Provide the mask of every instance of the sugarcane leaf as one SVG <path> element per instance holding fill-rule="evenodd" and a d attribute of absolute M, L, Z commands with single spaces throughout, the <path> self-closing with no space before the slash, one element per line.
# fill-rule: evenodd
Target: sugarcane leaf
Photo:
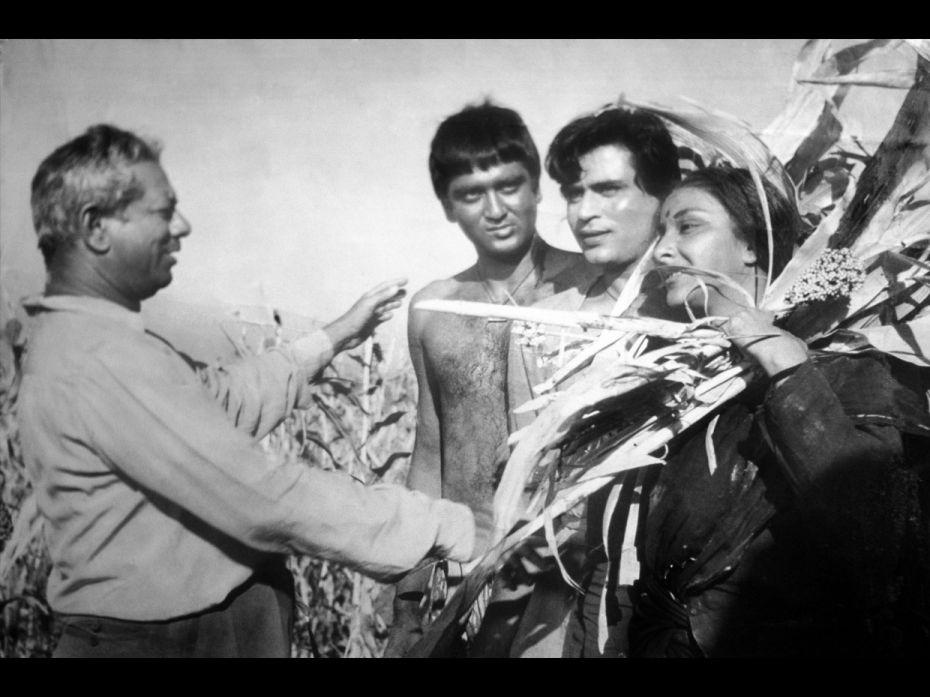
<path fill-rule="evenodd" d="M 907 45 L 914 49 L 914 51 L 926 61 L 930 61 L 930 40 L 926 39 L 904 39 Z"/>
<path fill-rule="evenodd" d="M 386 417 L 376 422 L 371 428 L 369 432 L 369 437 L 372 436 L 380 430 L 397 422 L 407 413 L 403 410 L 399 410 L 393 412 Z"/>
<path fill-rule="evenodd" d="M 839 110 L 849 90 L 850 85 L 830 84 L 821 82 L 837 76 L 847 75 L 868 58 L 893 49 L 895 45 L 894 41 L 881 39 L 863 42 L 830 54 L 830 40 L 811 40 L 804 45 L 795 63 L 786 104 L 782 111 L 763 131 L 762 137 L 776 157 L 786 164 L 787 173 L 794 182 L 803 182 L 809 169 L 836 144 L 846 130 Z"/>
<path fill-rule="evenodd" d="M 372 467 L 371 471 L 379 477 L 384 475 L 392 466 L 398 460 L 410 457 L 413 453 L 408 451 L 401 452 L 393 452 L 384 462 L 381 466 L 376 467 Z"/>
<path fill-rule="evenodd" d="M 608 565 L 613 564 L 609 552 L 610 548 L 609 541 L 610 524 L 617 507 L 621 492 L 626 483 L 625 477 L 619 483 L 612 486 L 608 494 L 602 518 L 602 542 L 604 550 L 608 551 Z M 598 632 L 597 636 L 599 652 L 603 654 L 605 649 L 608 636 L 607 607 L 607 595 L 610 584 L 604 583 L 601 590 L 598 613 Z M 608 578 L 611 571 L 608 567 Z"/>
<path fill-rule="evenodd" d="M 713 435 L 719 418 L 719 414 L 712 418 L 705 433 L 705 449 L 709 472 L 712 477 L 717 468 L 717 461 L 715 449 L 713 441 Z"/>
<path fill-rule="evenodd" d="M 605 550 L 609 550 L 609 534 L 612 518 L 615 512 L 617 503 L 626 481 L 625 478 L 612 487 L 609 491 L 601 521 L 602 533 L 602 541 Z"/>
<path fill-rule="evenodd" d="M 538 411 L 544 408 L 550 404 L 556 399 L 558 395 L 549 393 L 538 396 L 513 409 L 513 413 L 519 414 L 528 413 L 534 411 Z M 517 435 L 516 433 L 512 435 Z"/>
<path fill-rule="evenodd" d="M 883 71 L 874 71 L 870 73 L 859 73 L 851 75 L 838 75 L 826 77 L 812 77 L 801 80 L 801 82 L 834 85 L 855 85 L 897 89 L 909 89 L 913 83 L 913 70 L 890 69 Z"/>
<path fill-rule="evenodd" d="M 918 67 L 913 87 L 907 94 L 891 128 L 862 174 L 853 197 L 830 243 L 831 248 L 852 247 L 854 243 L 869 245 L 884 232 L 890 212 L 879 215 L 896 204 L 895 193 L 901 194 L 908 189 L 907 180 L 921 180 L 928 170 L 928 145 L 930 141 L 930 76 L 926 61 L 918 58 Z"/>
<path fill-rule="evenodd" d="M 866 60 L 882 53 L 894 50 L 903 42 L 899 39 L 872 39 L 843 48 L 831 55 L 826 63 L 815 71 L 814 76 L 822 76 L 835 73 L 840 74 L 846 74 L 859 68 Z"/>
<path fill-rule="evenodd" d="M 348 358 L 354 361 L 363 367 L 366 367 L 366 363 L 363 357 L 351 352 L 346 352 L 348 353 L 342 354 Z"/>
<path fill-rule="evenodd" d="M 596 355 L 620 341 L 625 335 L 618 332 L 605 332 L 574 356 L 548 379 L 534 387 L 534 393 L 544 396 L 558 385 L 579 371 L 590 363 Z"/>
<path fill-rule="evenodd" d="M 750 173 L 758 195 L 760 200 L 766 232 L 767 246 L 768 251 L 765 289 L 767 290 L 771 284 L 773 276 L 774 246 L 772 224 L 767 195 L 763 186 L 761 178 L 758 171 L 750 167 Z M 751 307 L 755 307 L 755 300 L 753 297 Z"/>
<path fill-rule="evenodd" d="M 341 437 L 345 439 L 345 442 L 349 444 L 351 451 L 356 462 L 364 468 L 365 464 L 357 448 L 348 433 L 348 429 L 332 408 L 321 398 L 317 395 L 313 393 L 312 398 L 318 407 L 330 421 L 334 426 Z"/>
<path fill-rule="evenodd" d="M 560 555 L 554 527 L 554 518 L 548 508 L 544 514 L 544 528 L 545 538 L 555 561 L 562 577 L 566 584 L 578 592 L 583 594 L 583 589 L 571 576 L 565 567 Z"/>
<path fill-rule="evenodd" d="M 818 144 L 806 148 L 813 154 L 825 152 L 832 141 L 832 137 L 824 139 L 822 132 L 826 129 L 821 121 L 836 88 L 815 87 L 801 83 L 801 79 L 812 75 L 826 61 L 831 42 L 826 39 L 812 39 L 804 44 L 794 64 L 785 107 L 762 132 L 762 138 L 776 158 L 785 163 L 790 163 L 807 137 Z M 796 172 L 791 172 L 796 180 L 800 180 Z"/>
<path fill-rule="evenodd" d="M 902 208 L 903 211 L 911 211 L 929 205 L 930 201 L 924 200 L 913 200 L 906 203 Z"/>
<path fill-rule="evenodd" d="M 883 267 L 886 273 L 898 273 L 904 268 L 911 266 L 915 266 L 930 271 L 930 263 L 900 253 L 895 251 L 889 251 L 884 254 Z M 887 263 L 893 260 L 900 263 L 896 266 Z"/>
<path fill-rule="evenodd" d="M 930 365 L 930 317 L 925 317 L 911 322 L 877 327 L 862 328 L 857 331 L 873 346 L 878 350 L 913 364 L 925 366 Z"/>
<path fill-rule="evenodd" d="M 521 515 L 519 503 L 523 496 L 527 482 L 537 468 L 547 462 L 551 452 L 579 417 L 590 410 L 591 406 L 613 395 L 620 394 L 646 382 L 649 371 L 628 370 L 625 375 L 617 377 L 616 365 L 608 364 L 594 367 L 580 380 L 566 389 L 559 400 L 541 411 L 537 417 L 524 431 L 510 456 L 494 498 L 494 506 L 497 530 L 502 533 L 510 529 Z"/>
<path fill-rule="evenodd" d="M 328 444 L 319 433 L 312 431 L 305 431 L 300 435 L 300 439 L 303 443 L 302 452 L 306 452 L 310 443 L 314 444 L 325 452 L 330 458 L 336 467 L 341 467 L 337 457 L 333 453 Z"/>
<path fill-rule="evenodd" d="M 354 382 L 345 378 L 330 376 L 323 376 L 317 382 L 322 385 L 326 385 L 332 388 L 335 393 L 343 395 L 351 394 L 355 386 Z"/>
<path fill-rule="evenodd" d="M 611 585 L 607 583 L 603 583 L 600 594 L 599 602 L 597 628 L 597 644 L 599 653 L 603 654 L 605 651 L 609 635 L 607 614 L 608 598 L 608 591 Z M 610 560 L 607 561 L 608 567 L 614 563 Z"/>
<path fill-rule="evenodd" d="M 615 317 L 592 312 L 557 310 L 539 307 L 515 306 L 480 302 L 434 299 L 418 301 L 415 310 L 437 311 L 472 316 L 513 320 L 528 323 L 569 327 L 580 330 L 592 329 L 621 332 L 646 334 L 663 338 L 676 339 L 687 333 L 694 331 L 695 327 L 690 324 L 650 317 Z"/>
<path fill-rule="evenodd" d="M 650 455 L 636 455 L 632 453 L 640 449 L 635 447 L 636 439 L 631 439 L 631 445 L 630 449 L 616 448 L 599 464 L 592 468 L 579 478 L 578 483 L 583 484 L 615 476 L 621 473 L 631 470 L 652 465 L 664 465 L 665 463 L 663 459 Z M 661 420 L 657 419 L 652 426 L 641 437 L 645 440 L 662 429 L 661 424 L 669 419 Z M 603 481 L 601 485 L 608 483 Z"/>

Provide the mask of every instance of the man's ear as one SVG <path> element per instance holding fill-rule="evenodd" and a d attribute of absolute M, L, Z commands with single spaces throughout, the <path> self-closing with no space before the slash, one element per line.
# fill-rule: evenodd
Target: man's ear
<path fill-rule="evenodd" d="M 82 238 L 86 246 L 98 254 L 105 254 L 109 249 L 111 244 L 110 235 L 108 229 L 107 218 L 101 214 L 99 207 L 94 204 L 88 204 L 82 208 L 80 215 Z"/>
<path fill-rule="evenodd" d="M 452 223 L 457 223 L 458 221 L 454 215 L 452 203 L 448 196 L 441 197 L 441 201 L 445 215 L 448 221 Z"/>

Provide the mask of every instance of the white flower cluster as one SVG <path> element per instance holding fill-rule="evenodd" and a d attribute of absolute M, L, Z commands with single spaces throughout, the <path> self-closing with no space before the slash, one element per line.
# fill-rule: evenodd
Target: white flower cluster
<path fill-rule="evenodd" d="M 859 260 L 847 249 L 828 249 L 819 257 L 814 262 L 806 272 L 794 283 L 785 296 L 787 302 L 793 306 L 844 297 L 849 295 L 864 282 L 865 272 Z"/>

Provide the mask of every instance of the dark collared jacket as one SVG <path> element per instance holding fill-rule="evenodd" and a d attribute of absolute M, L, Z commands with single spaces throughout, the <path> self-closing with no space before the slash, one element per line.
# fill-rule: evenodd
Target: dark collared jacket
<path fill-rule="evenodd" d="M 843 355 L 816 355 L 778 385 L 756 385 L 722 411 L 711 436 L 717 464 L 712 472 L 708 463 L 707 422 L 674 446 L 650 494 L 645 526 L 640 537 L 641 580 L 633 587 L 634 616 L 630 636 L 633 656 L 790 656 L 925 655 L 930 649 L 930 557 L 928 553 L 927 472 L 930 467 L 930 426 L 924 373 L 877 354 Z"/>

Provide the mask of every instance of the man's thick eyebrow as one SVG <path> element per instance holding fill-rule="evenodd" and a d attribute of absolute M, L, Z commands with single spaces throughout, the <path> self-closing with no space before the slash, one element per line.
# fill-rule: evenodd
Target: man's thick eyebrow
<path fill-rule="evenodd" d="M 482 185 L 472 184 L 465 186 L 451 186 L 449 193 L 450 196 L 461 196 L 476 193 L 481 193 L 483 189 Z"/>
<path fill-rule="evenodd" d="M 599 180 L 591 181 L 587 183 L 587 186 L 592 189 L 614 187 L 626 187 L 631 185 L 631 182 L 623 179 L 612 179 L 606 178 Z"/>
<path fill-rule="evenodd" d="M 527 175 L 523 173 L 517 173 L 513 175 L 501 180 L 497 185 L 505 187 L 510 186 L 515 186 L 523 183 L 528 179 Z"/>

